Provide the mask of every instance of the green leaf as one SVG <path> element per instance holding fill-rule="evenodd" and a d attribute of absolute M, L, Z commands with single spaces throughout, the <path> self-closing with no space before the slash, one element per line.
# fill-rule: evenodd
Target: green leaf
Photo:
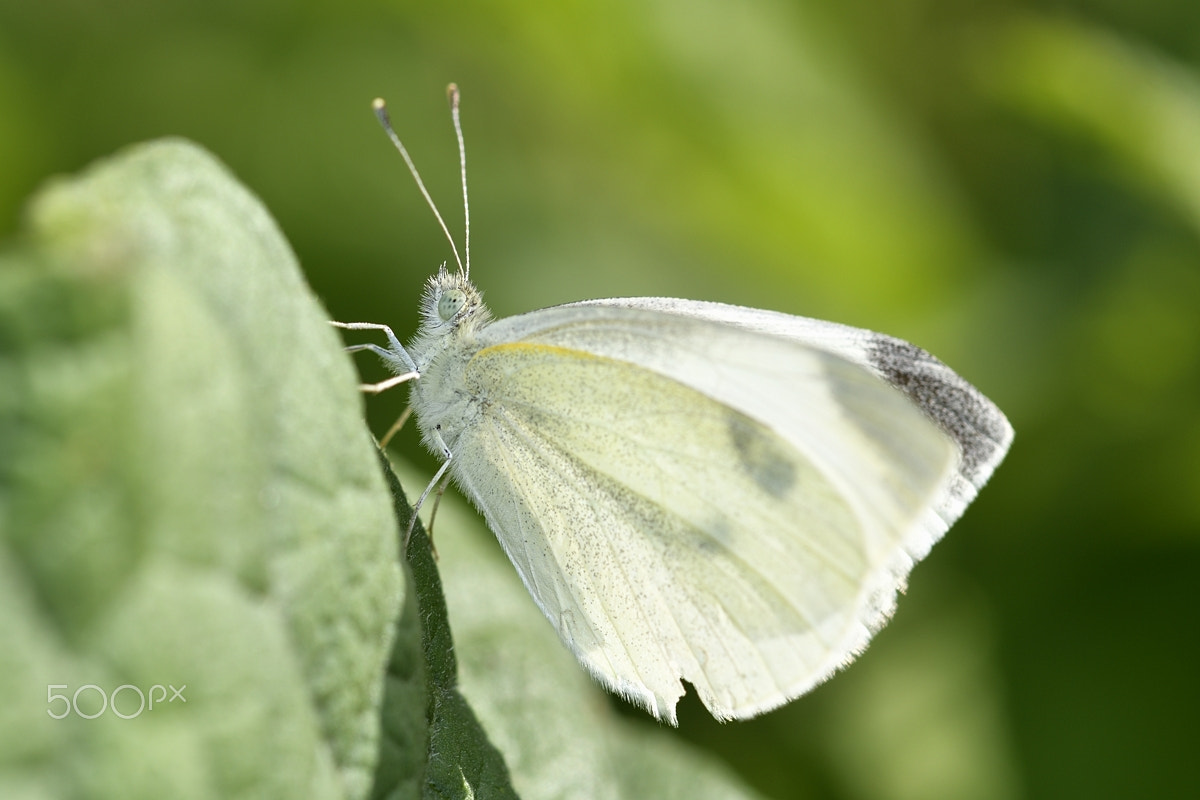
<path fill-rule="evenodd" d="M 206 153 L 182 141 L 141 145 L 43 191 L 31 206 L 25 239 L 0 256 L 0 657 L 0 795 L 175 798 L 362 797 L 369 791 L 377 755 L 382 676 L 402 598 L 395 522 L 360 413 L 350 366 L 274 223 L 260 204 Z M 47 701 L 55 693 L 75 698 L 78 712 L 56 720 L 67 700 Z M 154 686 L 182 688 L 183 699 L 156 698 Z M 138 691 L 158 701 L 137 715 Z"/>
<path fill-rule="evenodd" d="M 398 800 L 407 797 L 445 798 L 460 797 L 515 798 L 503 757 L 494 747 L 457 687 L 457 664 L 440 580 L 428 538 L 421 524 L 415 525 L 407 551 L 407 562 L 413 578 L 389 667 L 382 722 L 385 736 L 372 797 Z M 392 491 L 398 520 L 405 530 L 413 513 L 400 484 L 381 454 L 381 464 Z"/>

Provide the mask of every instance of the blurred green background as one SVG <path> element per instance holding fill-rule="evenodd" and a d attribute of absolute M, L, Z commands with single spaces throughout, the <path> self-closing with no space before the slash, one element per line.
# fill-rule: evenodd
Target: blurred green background
<path fill-rule="evenodd" d="M 381 94 L 455 235 L 462 229 L 455 148 L 443 92 L 451 79 L 462 87 L 473 213 L 472 274 L 499 316 L 582 298 L 651 294 L 737 302 L 878 329 L 929 348 L 995 399 L 1017 428 L 1015 449 L 963 520 L 916 571 L 896 618 L 857 665 L 807 697 L 754 722 L 717 726 L 696 703 L 683 704 L 679 735 L 697 741 L 769 797 L 855 798 L 1184 797 L 1200 791 L 1200 618 L 1194 606 L 1200 570 L 1200 3 L 1039 2 L 680 0 L 533 2 L 24 2 L 0 1 L 0 236 L 17 231 L 22 200 L 50 174 L 72 171 L 129 143 L 172 134 L 191 138 L 218 154 L 272 210 L 334 318 L 386 322 L 407 336 L 423 279 L 451 254 L 369 108 Z M 401 392 L 369 402 L 371 427 L 382 432 L 404 403 Z M 367 378 L 383 374 L 363 358 Z"/>

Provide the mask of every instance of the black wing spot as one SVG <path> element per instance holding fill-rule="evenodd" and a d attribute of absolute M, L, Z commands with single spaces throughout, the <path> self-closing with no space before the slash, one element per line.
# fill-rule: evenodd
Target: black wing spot
<path fill-rule="evenodd" d="M 742 467 L 761 489 L 773 497 L 781 498 L 791 490 L 797 481 L 796 466 L 785 450 L 779 446 L 777 439 L 754 421 L 741 414 L 731 412 L 726 420 L 732 443 L 740 459 Z"/>

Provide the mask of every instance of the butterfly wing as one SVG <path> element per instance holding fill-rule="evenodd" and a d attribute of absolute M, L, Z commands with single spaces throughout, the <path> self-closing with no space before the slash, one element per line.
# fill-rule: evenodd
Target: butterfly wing
<path fill-rule="evenodd" d="M 480 508 L 539 606 L 583 664 L 605 684 L 671 723 L 686 679 L 717 718 L 750 717 L 803 693 L 853 658 L 888 617 L 905 576 L 970 499 L 962 490 L 965 448 L 937 418 L 875 368 L 800 333 L 773 330 L 761 320 L 721 318 L 733 307 L 692 304 L 670 308 L 641 305 L 657 301 L 602 301 L 540 311 L 500 321 L 482 331 L 482 348 L 465 367 L 467 392 L 484 400 L 481 412 L 452 442 L 452 470 L 460 487 Z"/>

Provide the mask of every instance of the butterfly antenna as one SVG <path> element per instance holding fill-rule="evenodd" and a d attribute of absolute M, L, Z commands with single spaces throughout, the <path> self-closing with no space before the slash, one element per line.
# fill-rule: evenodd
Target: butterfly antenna
<path fill-rule="evenodd" d="M 460 271 L 465 274 L 465 268 L 462 260 L 459 256 L 458 250 L 448 228 L 424 184 L 409 154 L 392 126 L 383 98 L 376 98 L 372 104 L 374 112 L 389 138 L 402 156 L 421 193 L 438 221 L 450 244 Z"/>
<path fill-rule="evenodd" d="M 460 167 L 463 195 L 465 234 L 464 248 L 465 252 L 465 268 L 464 277 L 469 279 L 470 256 L 469 208 L 467 188 L 467 180 L 465 146 L 460 117 L 460 93 L 456 83 L 450 83 L 447 89 L 454 127 L 457 139 L 460 158 Z"/>

